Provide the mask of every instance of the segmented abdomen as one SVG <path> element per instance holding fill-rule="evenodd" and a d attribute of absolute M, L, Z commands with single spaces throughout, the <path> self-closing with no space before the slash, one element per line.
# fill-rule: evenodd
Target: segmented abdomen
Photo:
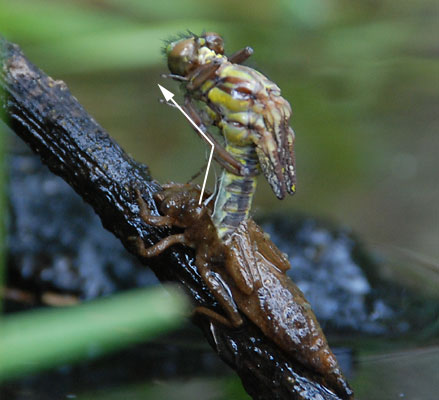
<path fill-rule="evenodd" d="M 219 189 L 215 203 L 214 212 L 212 218 L 218 232 L 219 237 L 223 238 L 234 231 L 242 221 L 248 218 L 251 207 L 252 201 L 256 188 L 256 177 L 241 177 L 224 170 L 222 174 Z M 245 165 L 251 170 L 257 170 L 258 166 L 258 162 L 256 154 L 252 146 L 244 147 L 237 147 L 226 145 L 226 150 Z"/>

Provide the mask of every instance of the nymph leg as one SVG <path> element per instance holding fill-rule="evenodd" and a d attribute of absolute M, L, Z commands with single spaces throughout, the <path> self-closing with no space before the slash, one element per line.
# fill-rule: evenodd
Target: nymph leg
<path fill-rule="evenodd" d="M 183 234 L 174 234 L 176 235 L 171 235 L 161 240 L 155 244 L 150 247 L 146 248 L 143 241 L 139 236 L 137 239 L 137 245 L 138 253 L 143 257 L 149 257 L 147 258 L 154 257 L 160 255 L 163 251 L 172 246 L 176 244 L 180 244 L 189 245 L 186 240 Z"/>
<path fill-rule="evenodd" d="M 204 259 L 197 254 L 196 261 L 196 265 L 201 276 L 217 300 L 228 316 L 227 318 L 211 310 L 210 309 L 207 313 L 205 308 L 201 307 L 195 310 L 195 312 L 199 312 L 208 316 L 228 326 L 238 327 L 244 322 L 233 299 L 230 289 L 217 273 L 214 272 L 204 260 Z"/>
<path fill-rule="evenodd" d="M 139 208 L 139 214 L 142 219 L 149 225 L 158 226 L 165 226 L 172 227 L 174 224 L 174 219 L 169 216 L 157 216 L 151 215 L 150 211 L 146 203 L 142 197 L 140 191 L 137 189 L 135 189 L 137 201 Z"/>
<path fill-rule="evenodd" d="M 198 306 L 200 307 L 195 307 L 193 311 L 193 315 L 197 314 L 201 314 L 208 317 L 210 319 L 216 321 L 222 325 L 232 328 L 234 327 L 231 322 L 231 321 L 222 315 L 206 307 Z"/>

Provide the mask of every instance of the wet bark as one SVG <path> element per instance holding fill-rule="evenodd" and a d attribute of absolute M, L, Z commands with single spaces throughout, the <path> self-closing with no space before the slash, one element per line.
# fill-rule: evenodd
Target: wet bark
<path fill-rule="evenodd" d="M 101 219 L 103 226 L 119 238 L 129 252 L 137 254 L 134 238 L 140 236 L 148 243 L 152 244 L 169 234 L 165 229 L 159 229 L 146 225 L 139 217 L 134 188 L 138 188 L 151 208 L 155 207 L 152 195 L 161 187 L 151 176 L 147 167 L 134 161 L 84 109 L 70 92 L 64 82 L 54 80 L 28 61 L 18 46 L 0 38 L 0 104 L 4 120 L 18 136 L 22 138 L 52 171 L 63 178 L 84 200 L 90 204 Z M 347 398 L 346 393 L 335 394 L 326 388 L 322 379 L 290 360 L 249 321 L 240 330 L 230 329 L 210 322 L 207 318 L 197 317 L 194 322 L 201 328 L 209 342 L 222 359 L 238 373 L 248 393 L 255 399 L 334 399 Z M 162 282 L 177 282 L 183 286 L 195 305 L 207 307 L 221 312 L 218 305 L 200 277 L 195 267 L 193 250 L 179 246 L 154 259 L 144 260 Z"/>

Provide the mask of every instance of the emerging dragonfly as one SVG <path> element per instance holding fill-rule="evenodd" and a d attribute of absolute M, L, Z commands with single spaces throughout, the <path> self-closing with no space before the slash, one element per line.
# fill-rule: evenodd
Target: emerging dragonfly
<path fill-rule="evenodd" d="M 291 106 L 281 95 L 279 87 L 256 70 L 240 64 L 252 54 L 252 49 L 247 47 L 227 58 L 224 54 L 223 40 L 219 34 L 210 32 L 200 36 L 194 35 L 170 42 L 165 49 L 168 60 L 169 76 L 182 82 L 185 93 L 185 105 L 186 111 L 215 144 L 216 160 L 224 167 L 219 190 L 216 200 L 213 220 L 221 238 L 234 231 L 241 221 L 245 220 L 248 216 L 256 186 L 256 176 L 261 169 L 277 197 L 281 200 L 288 193 L 295 194 L 295 180 L 294 133 L 289 124 L 291 113 Z M 224 146 L 220 145 L 207 129 L 213 126 L 217 127 L 224 139 Z"/>
<path fill-rule="evenodd" d="M 137 238 L 138 252 L 143 257 L 156 257 L 168 248 L 180 243 L 195 249 L 195 264 L 202 279 L 215 297 L 222 309 L 221 313 L 206 307 L 196 307 L 195 312 L 212 320 L 211 329 L 213 334 L 217 330 L 216 324 L 224 325 L 232 328 L 240 328 L 249 320 L 258 327 L 267 338 L 275 343 L 294 365 L 305 367 L 308 372 L 306 376 L 332 390 L 343 399 L 352 400 L 353 394 L 309 304 L 303 294 L 285 272 L 291 267 L 287 258 L 267 237 L 251 218 L 241 222 L 235 231 L 224 239 L 220 238 L 211 218 L 212 204 L 199 205 L 200 188 L 193 185 L 167 184 L 154 197 L 158 205 L 161 215 L 153 215 L 141 195 L 140 191 L 136 191 L 141 218 L 149 225 L 181 228 L 183 232 L 168 236 L 151 247 L 146 247 L 141 237 Z M 296 394 L 304 389 L 300 384 L 293 384 L 289 398 L 305 398 Z M 307 394 L 306 398 L 324 398 L 318 395 Z M 277 373 L 284 374 L 282 366 Z"/>

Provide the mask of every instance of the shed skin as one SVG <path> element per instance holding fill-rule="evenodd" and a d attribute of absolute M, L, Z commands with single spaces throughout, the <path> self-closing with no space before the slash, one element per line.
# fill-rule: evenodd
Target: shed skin
<path fill-rule="evenodd" d="M 198 205 L 200 190 L 197 186 L 169 184 L 156 197 L 162 217 L 151 216 L 139 194 L 139 203 L 142 218 L 150 224 L 184 228 L 184 233 L 170 236 L 149 248 L 145 248 L 143 241 L 139 240 L 139 250 L 142 256 L 152 257 L 174 244 L 179 243 L 195 248 L 196 252 L 196 264 L 200 274 L 224 310 L 225 315 L 221 315 L 212 310 L 200 307 L 195 310 L 220 323 L 237 328 L 246 322 L 242 314 L 259 327 L 264 334 L 293 359 L 323 377 L 328 386 L 338 393 L 345 393 L 347 398 L 351 398 L 352 393 L 330 348 L 310 305 L 300 290 L 285 273 L 290 267 L 289 261 L 252 219 L 243 221 L 233 233 L 221 240 L 211 219 L 212 205 Z"/>

